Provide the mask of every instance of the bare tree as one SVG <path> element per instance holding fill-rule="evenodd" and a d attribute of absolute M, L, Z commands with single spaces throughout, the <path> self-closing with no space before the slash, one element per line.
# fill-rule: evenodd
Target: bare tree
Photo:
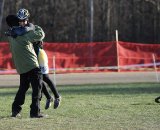
<path fill-rule="evenodd" d="M 31 14 L 30 21 L 41 26 L 44 30 L 46 34 L 45 41 L 52 42 L 89 42 L 91 37 L 91 20 L 92 22 L 92 40 L 101 42 L 106 41 L 111 41 L 115 40 L 115 30 L 118 29 L 119 35 L 119 39 L 123 41 L 137 42 L 152 43 L 160 43 L 160 0 L 92 0 L 94 10 L 94 14 L 91 19 L 90 8 L 90 4 L 91 0 L 28 0 L 15 0 L 13 3 L 13 0 L 1 0 L 0 3 L 0 28 L 1 34 L 7 29 L 7 25 L 5 23 L 5 17 L 9 14 L 15 14 L 21 8 L 27 8 Z M 6 39 L 4 36 L 1 36 L 1 41 Z M 2 11 L 4 7 L 5 11 Z"/>
<path fill-rule="evenodd" d="M 1 27 L 2 29 L 2 23 L 3 13 L 5 0 L 1 0 L 0 3 L 0 32 L 2 32 L 1 29 L 2 31 Z M 0 33 L 0 35 L 1 35 L 1 34 Z"/>

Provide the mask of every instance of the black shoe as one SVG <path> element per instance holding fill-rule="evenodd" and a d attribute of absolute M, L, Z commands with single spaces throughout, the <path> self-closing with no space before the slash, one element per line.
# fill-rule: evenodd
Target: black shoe
<path fill-rule="evenodd" d="M 54 109 L 58 108 L 60 105 L 61 101 L 61 97 L 57 98 L 55 98 L 54 103 Z"/>
<path fill-rule="evenodd" d="M 37 115 L 30 115 L 30 118 L 42 118 L 47 117 L 47 115 L 39 114 Z"/>
<path fill-rule="evenodd" d="M 158 103 L 160 103 L 160 97 L 156 97 L 158 98 L 155 98 L 155 102 Z"/>
<path fill-rule="evenodd" d="M 53 97 L 50 98 L 52 99 L 47 99 L 46 102 L 45 109 L 47 109 L 51 106 L 51 102 L 53 102 Z"/>
<path fill-rule="evenodd" d="M 15 111 L 13 112 L 12 113 L 11 117 L 21 117 L 20 113 Z"/>

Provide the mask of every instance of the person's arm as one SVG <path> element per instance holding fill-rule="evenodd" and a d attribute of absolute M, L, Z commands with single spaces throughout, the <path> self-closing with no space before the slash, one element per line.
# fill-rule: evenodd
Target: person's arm
<path fill-rule="evenodd" d="M 43 41 L 37 41 L 33 43 L 33 44 L 39 48 L 43 49 Z"/>
<path fill-rule="evenodd" d="M 35 30 L 35 26 L 31 23 L 29 23 L 28 26 L 23 27 L 19 26 L 13 27 L 12 32 L 18 36 L 24 35 L 26 33 L 30 31 L 34 31 Z"/>
<path fill-rule="evenodd" d="M 35 27 L 32 23 L 28 23 L 27 26 L 24 27 L 26 32 L 28 32 L 33 30 L 34 32 L 35 28 Z"/>
<path fill-rule="evenodd" d="M 4 33 L 6 37 L 7 36 L 10 36 L 14 38 L 18 37 L 17 36 L 12 30 L 12 28 L 10 28 Z"/>
<path fill-rule="evenodd" d="M 40 27 L 36 25 L 35 26 L 35 31 L 30 31 L 24 35 L 27 39 L 29 41 L 33 43 L 37 41 L 42 41 L 44 39 L 45 35 L 45 34 L 41 27 Z"/>

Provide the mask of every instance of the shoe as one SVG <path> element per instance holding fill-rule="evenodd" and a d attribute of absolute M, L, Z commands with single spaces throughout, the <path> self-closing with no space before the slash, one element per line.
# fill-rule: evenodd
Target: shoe
<path fill-rule="evenodd" d="M 37 115 L 30 115 L 30 118 L 42 118 L 47 117 L 47 115 L 39 114 Z"/>
<path fill-rule="evenodd" d="M 14 112 L 16 111 L 12 112 L 11 117 L 21 117 L 20 113 L 18 112 Z"/>
<path fill-rule="evenodd" d="M 53 102 L 53 97 L 50 98 L 52 99 L 47 99 L 46 102 L 45 109 L 47 109 L 51 106 L 51 102 Z"/>
<path fill-rule="evenodd" d="M 61 97 L 57 98 L 55 98 L 54 103 L 54 109 L 58 108 L 60 105 L 61 101 Z"/>
<path fill-rule="evenodd" d="M 155 102 L 158 103 L 160 103 L 160 97 L 156 97 L 158 98 L 155 98 Z"/>

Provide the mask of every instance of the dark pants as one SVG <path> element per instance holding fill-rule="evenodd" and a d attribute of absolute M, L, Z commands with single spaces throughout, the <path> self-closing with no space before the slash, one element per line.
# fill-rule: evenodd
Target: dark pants
<path fill-rule="evenodd" d="M 15 97 L 15 99 L 12 105 L 12 111 L 19 112 L 20 112 L 22 108 L 21 106 L 24 104 L 25 100 L 25 95 L 28 89 L 29 89 L 30 84 L 31 82 L 32 90 L 32 102 L 30 106 L 30 115 L 38 115 L 40 112 L 40 101 L 41 97 L 42 83 L 42 77 L 41 70 L 39 68 L 35 68 L 28 72 L 23 74 L 20 74 L 20 85 L 17 93 Z"/>
<path fill-rule="evenodd" d="M 43 86 L 42 91 L 47 99 L 51 99 L 51 96 L 47 88 L 45 83 L 43 81 Z"/>
<path fill-rule="evenodd" d="M 43 80 L 46 84 L 47 82 L 48 87 L 49 86 L 55 97 L 55 98 L 59 98 L 59 94 L 54 84 L 51 79 L 50 79 L 48 74 L 43 74 Z M 47 97 L 44 91 L 43 91 L 45 96 Z"/>

